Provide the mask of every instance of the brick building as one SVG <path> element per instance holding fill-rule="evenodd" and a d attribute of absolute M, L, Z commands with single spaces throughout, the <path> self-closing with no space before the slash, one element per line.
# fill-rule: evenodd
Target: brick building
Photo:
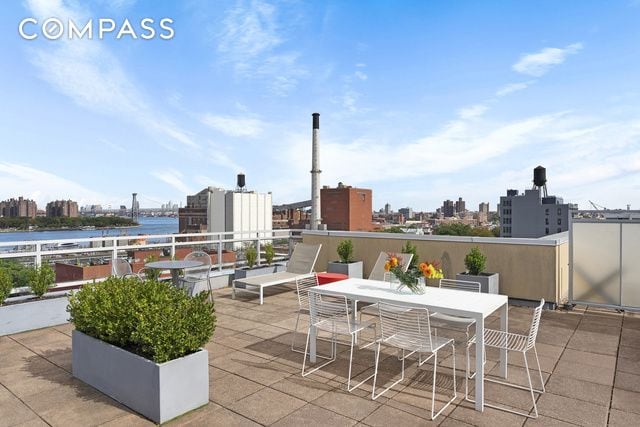
<path fill-rule="evenodd" d="M 24 217 L 35 218 L 37 213 L 37 205 L 35 201 L 21 197 L 17 199 L 13 198 L 0 202 L 0 217 Z"/>
<path fill-rule="evenodd" d="M 331 188 L 325 185 L 321 190 L 321 213 L 322 223 L 326 225 L 328 230 L 356 231 L 370 231 L 373 229 L 372 218 L 372 190 L 366 189 L 356 188 L 339 183 L 336 188 Z"/>
<path fill-rule="evenodd" d="M 47 203 L 46 208 L 46 217 L 78 217 L 78 206 L 77 202 L 69 200 L 58 200 Z"/>

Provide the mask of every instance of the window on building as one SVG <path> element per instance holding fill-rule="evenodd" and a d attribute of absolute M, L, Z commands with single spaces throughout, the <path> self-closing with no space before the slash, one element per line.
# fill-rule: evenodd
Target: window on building
<path fill-rule="evenodd" d="M 557 229 L 557 233 L 558 233 L 562 232 L 561 227 L 558 227 Z"/>
<path fill-rule="evenodd" d="M 549 210 L 547 207 L 545 210 L 545 215 L 549 216 L 547 215 L 549 215 Z"/>
<path fill-rule="evenodd" d="M 562 223 L 561 218 L 558 218 L 557 221 L 557 225 L 561 225 Z"/>
<path fill-rule="evenodd" d="M 545 218 L 545 224 L 548 225 L 549 225 L 549 218 Z"/>
<path fill-rule="evenodd" d="M 559 217 L 562 213 L 562 210 L 563 209 L 559 208 L 557 210 L 557 214 Z"/>
<path fill-rule="evenodd" d="M 549 227 L 545 228 L 545 234 L 548 235 L 549 233 L 549 228 L 547 228 Z"/>

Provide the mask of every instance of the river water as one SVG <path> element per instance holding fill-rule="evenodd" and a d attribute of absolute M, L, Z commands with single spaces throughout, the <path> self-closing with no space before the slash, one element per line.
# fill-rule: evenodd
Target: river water
<path fill-rule="evenodd" d="M 169 217 L 139 217 L 139 226 L 134 227 L 116 228 L 109 228 L 90 230 L 69 230 L 47 231 L 29 231 L 7 232 L 0 232 L 0 242 L 28 241 L 33 240 L 48 240 L 73 239 L 95 237 L 120 236 L 128 235 L 130 236 L 145 235 L 172 234 L 178 232 L 178 219 Z"/>

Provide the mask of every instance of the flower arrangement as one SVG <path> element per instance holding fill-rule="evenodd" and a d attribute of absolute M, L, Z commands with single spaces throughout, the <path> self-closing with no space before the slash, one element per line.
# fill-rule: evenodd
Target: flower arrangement
<path fill-rule="evenodd" d="M 404 287 L 406 287 L 414 293 L 421 294 L 419 293 L 424 293 L 424 287 L 418 280 L 422 275 L 423 273 L 416 269 L 409 269 L 405 272 L 403 269 L 402 259 L 395 254 L 389 252 L 387 260 L 384 265 L 385 271 L 392 273 L 399 281 L 401 285 L 397 288 L 400 290 Z"/>
<path fill-rule="evenodd" d="M 419 264 L 419 269 L 422 273 L 425 278 L 430 279 L 440 279 L 444 278 L 443 270 L 440 266 L 439 262 L 435 261 L 431 261 L 429 262 L 423 262 Z"/>

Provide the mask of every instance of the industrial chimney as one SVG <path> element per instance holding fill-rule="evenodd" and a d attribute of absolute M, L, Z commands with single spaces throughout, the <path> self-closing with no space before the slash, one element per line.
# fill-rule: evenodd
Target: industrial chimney
<path fill-rule="evenodd" d="M 311 200 L 312 206 L 310 228 L 312 230 L 318 230 L 321 221 L 320 216 L 320 184 L 319 180 L 321 171 L 319 167 L 319 113 L 312 113 L 312 166 L 311 175 L 312 179 Z"/>

